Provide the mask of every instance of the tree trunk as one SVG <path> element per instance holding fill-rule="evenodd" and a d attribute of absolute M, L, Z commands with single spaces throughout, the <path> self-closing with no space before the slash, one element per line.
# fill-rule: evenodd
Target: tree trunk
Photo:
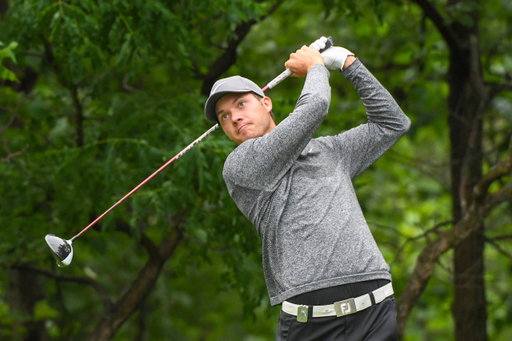
<path fill-rule="evenodd" d="M 4 17 L 7 13 L 9 9 L 9 1 L 7 0 L 0 0 L 0 19 Z"/>
<path fill-rule="evenodd" d="M 481 227 L 455 249 L 454 262 L 455 267 L 453 312 L 455 323 L 455 332 L 456 340 L 476 340 L 480 341 L 487 340 L 486 321 L 487 321 L 486 304 L 484 277 L 483 252 L 484 246 L 483 231 L 483 227 Z"/>
<path fill-rule="evenodd" d="M 487 103 L 487 99 L 481 70 L 477 26 L 478 19 L 477 10 L 472 13 L 474 24 L 471 28 L 456 22 L 449 27 L 455 35 L 459 44 L 459 49 L 450 51 L 450 64 L 448 72 L 448 79 L 450 94 L 448 99 L 451 148 L 451 192 L 453 200 L 452 205 L 453 216 L 455 223 L 464 217 L 473 200 L 473 188 L 482 176 L 482 116 Z M 456 340 L 464 341 L 477 340 L 487 340 L 486 322 L 487 322 L 483 259 L 484 245 L 484 225 L 476 226 L 475 232 L 454 248 L 454 298 L 452 309 L 455 325 Z M 451 5 L 461 1 L 451 1 Z"/>
<path fill-rule="evenodd" d="M 92 334 L 88 341 L 110 341 L 115 335 L 115 334 L 128 318 L 130 318 L 134 312 L 138 310 L 151 292 L 156 282 L 165 263 L 173 254 L 177 247 L 182 241 L 184 236 L 182 230 L 175 228 L 168 236 L 164 237 L 157 250 L 151 247 L 150 257 L 126 293 L 107 311 L 102 315 Z"/>
<path fill-rule="evenodd" d="M 447 79 L 450 91 L 448 99 L 448 118 L 451 146 L 451 182 L 452 206 L 454 227 L 450 234 L 455 239 L 451 242 L 442 235 L 421 254 L 413 274 L 413 281 L 409 283 L 404 291 L 407 297 L 399 299 L 399 325 L 403 333 L 406 319 L 415 302 L 425 287 L 432 272 L 433 261 L 449 247 L 454 244 L 454 299 L 452 310 L 455 323 L 456 340 L 487 340 L 486 322 L 487 322 L 483 259 L 484 243 L 484 215 L 478 219 L 469 219 L 473 211 L 485 210 L 485 203 L 474 199 L 475 186 L 482 178 L 482 117 L 489 103 L 489 97 L 484 84 L 481 68 L 478 36 L 479 0 L 448 0 L 444 13 L 449 9 L 457 9 L 448 18 L 430 0 L 413 0 L 432 21 L 448 46 L 450 55 Z M 420 271 L 428 269 L 426 274 Z M 428 253 L 437 249 L 439 252 Z"/>
<path fill-rule="evenodd" d="M 27 341 L 41 341 L 50 340 L 46 331 L 44 320 L 33 321 L 35 303 L 45 297 L 42 291 L 42 285 L 40 276 L 32 271 L 24 269 L 10 269 L 6 271 L 9 280 L 9 284 L 6 289 L 6 299 L 9 305 L 16 313 L 24 315 L 28 319 L 20 325 L 15 322 L 13 326 L 13 339 Z M 22 329 L 18 328 L 22 325 Z"/>

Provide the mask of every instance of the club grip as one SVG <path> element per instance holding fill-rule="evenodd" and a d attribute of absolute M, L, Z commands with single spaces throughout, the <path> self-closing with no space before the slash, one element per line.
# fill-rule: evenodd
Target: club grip
<path fill-rule="evenodd" d="M 319 50 L 320 54 L 321 53 L 328 49 L 334 45 L 334 41 L 332 37 L 330 35 L 327 39 L 326 44 L 326 46 L 322 49 Z"/>
<path fill-rule="evenodd" d="M 292 74 L 292 71 L 288 69 L 284 70 L 280 75 L 275 78 L 264 87 L 262 89 L 263 92 L 265 92 L 269 89 L 271 89 L 288 77 Z M 319 51 L 321 53 L 334 45 L 334 41 L 332 37 L 330 35 L 327 39 L 325 47 Z"/>

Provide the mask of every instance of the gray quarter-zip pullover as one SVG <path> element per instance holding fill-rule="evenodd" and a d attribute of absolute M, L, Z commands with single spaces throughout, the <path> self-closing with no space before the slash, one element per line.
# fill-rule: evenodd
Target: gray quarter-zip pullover
<path fill-rule="evenodd" d="M 312 138 L 327 114 L 330 103 L 329 71 L 323 65 L 315 65 L 308 72 L 303 90 L 293 112 L 271 132 L 261 137 L 248 140 L 238 146 L 228 157 L 224 166 L 223 174 L 229 193 L 241 211 L 254 225 L 262 239 L 263 267 L 271 304 L 276 305 L 289 298 L 310 291 L 343 284 L 376 279 L 391 279 L 390 269 L 383 257 L 368 227 L 359 204 L 351 181 L 381 156 L 410 128 L 410 122 L 389 93 L 364 66 L 357 58 L 342 74 L 355 86 L 365 106 L 369 122 L 335 136 Z"/>

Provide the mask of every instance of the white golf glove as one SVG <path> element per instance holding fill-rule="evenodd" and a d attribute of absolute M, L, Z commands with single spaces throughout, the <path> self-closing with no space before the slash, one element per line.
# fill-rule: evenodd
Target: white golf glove
<path fill-rule="evenodd" d="M 346 60 L 348 56 L 354 56 L 354 53 L 342 47 L 334 46 L 321 53 L 323 58 L 325 67 L 330 70 L 338 70 L 342 71 Z"/>
<path fill-rule="evenodd" d="M 313 48 L 319 51 L 324 48 L 325 48 L 328 38 L 327 38 L 323 36 L 322 37 L 313 42 L 309 47 Z"/>
<path fill-rule="evenodd" d="M 347 57 L 351 55 L 354 56 L 354 53 L 342 47 L 333 46 L 321 53 L 323 58 L 325 67 L 330 70 L 338 70 L 342 71 Z M 319 50 L 325 48 L 328 38 L 324 37 L 321 37 L 311 44 L 310 47 Z"/>

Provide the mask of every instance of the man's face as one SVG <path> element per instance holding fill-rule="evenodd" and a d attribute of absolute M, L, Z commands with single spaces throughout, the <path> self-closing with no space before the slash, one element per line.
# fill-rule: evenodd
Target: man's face
<path fill-rule="evenodd" d="M 272 104 L 271 100 L 267 97 L 261 98 L 250 93 L 231 93 L 222 97 L 216 104 L 216 112 L 218 120 L 226 135 L 234 142 L 238 145 L 247 140 L 253 138 L 260 137 L 272 131 L 276 126 L 271 116 Z"/>

